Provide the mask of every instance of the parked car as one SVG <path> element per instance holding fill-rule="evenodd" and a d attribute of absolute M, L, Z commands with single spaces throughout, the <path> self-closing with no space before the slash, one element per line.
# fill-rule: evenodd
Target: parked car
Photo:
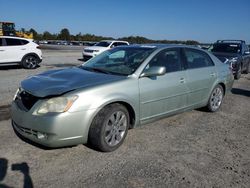
<path fill-rule="evenodd" d="M 82 53 L 83 55 L 83 60 L 86 61 L 95 56 L 105 51 L 114 47 L 115 47 L 123 45 L 129 45 L 129 43 L 125 41 L 116 41 L 108 40 L 105 40 L 101 41 L 93 46 L 84 48 Z"/>
<path fill-rule="evenodd" d="M 238 40 L 218 40 L 217 42 L 212 45 L 209 49 L 214 55 L 218 57 L 221 61 L 230 63 L 232 66 L 233 72 L 235 79 L 240 79 L 242 73 L 246 73 L 246 74 L 250 72 L 250 54 L 249 49 L 245 42 L 246 41 Z"/>
<path fill-rule="evenodd" d="M 16 37 L 4 36 L 0 36 L 0 65 L 18 64 L 28 69 L 32 69 L 37 68 L 38 64 L 42 62 L 42 53 L 40 49 L 39 50 L 39 45 L 35 43 L 32 39 L 28 39 Z"/>
<path fill-rule="evenodd" d="M 55 147 L 74 145 L 88 142 L 101 151 L 112 151 L 118 148 L 123 142 L 129 129 L 181 112 L 206 106 L 210 112 L 216 112 L 221 106 L 225 93 L 231 90 L 234 79 L 231 70 L 228 65 L 224 64 L 209 52 L 197 48 L 179 45 L 150 45 L 144 46 L 134 45 L 114 48 L 104 52 L 78 67 L 56 70 L 51 70 L 28 78 L 22 81 L 12 103 L 11 116 L 14 129 L 18 134 L 44 146 Z"/>

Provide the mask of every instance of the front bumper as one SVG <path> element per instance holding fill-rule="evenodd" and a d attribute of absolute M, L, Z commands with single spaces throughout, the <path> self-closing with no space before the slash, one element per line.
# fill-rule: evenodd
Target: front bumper
<path fill-rule="evenodd" d="M 60 114 L 42 115 L 44 116 L 33 115 L 32 109 L 28 111 L 24 111 L 20 109 L 18 105 L 13 101 L 11 108 L 11 115 L 13 128 L 21 135 L 26 138 L 34 142 L 47 147 L 52 147 L 52 148 L 68 146 L 87 143 L 89 126 L 91 121 L 87 118 L 91 116 L 91 111 L 84 111 L 71 113 L 67 112 Z"/>

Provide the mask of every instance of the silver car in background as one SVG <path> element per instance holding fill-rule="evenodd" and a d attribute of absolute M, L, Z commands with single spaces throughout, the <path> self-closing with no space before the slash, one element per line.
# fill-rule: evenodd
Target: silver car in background
<path fill-rule="evenodd" d="M 58 147 L 89 143 L 94 147 L 102 151 L 112 151 L 118 148 L 123 142 L 129 129 L 181 112 L 206 106 L 209 111 L 214 112 L 220 108 L 225 94 L 232 89 L 233 77 L 230 67 L 217 59 L 213 54 L 197 48 L 181 45 L 133 45 L 114 48 L 103 53 L 91 59 L 79 67 L 49 71 L 28 78 L 21 83 L 12 103 L 12 122 L 14 130 L 20 135 L 32 141 L 48 147 Z"/>

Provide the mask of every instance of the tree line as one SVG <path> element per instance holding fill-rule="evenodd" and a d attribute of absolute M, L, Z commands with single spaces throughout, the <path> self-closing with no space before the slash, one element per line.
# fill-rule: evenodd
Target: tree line
<path fill-rule="evenodd" d="M 113 40 L 116 38 L 110 37 L 98 36 L 91 34 L 82 34 L 81 32 L 75 35 L 70 34 L 70 33 L 69 29 L 65 28 L 64 28 L 58 33 L 53 33 L 53 34 L 48 31 L 46 31 L 42 33 L 38 33 L 35 29 L 31 28 L 28 32 L 32 32 L 35 40 L 40 40 L 38 41 L 45 40 L 56 40 L 75 41 L 84 41 L 97 42 L 101 40 Z M 197 45 L 199 44 L 199 42 L 194 40 L 188 40 L 184 41 L 176 40 L 155 40 L 149 39 L 145 37 L 139 36 L 131 36 L 127 37 L 118 38 L 115 40 L 124 40 L 134 44 L 135 43 L 141 44 L 152 43 L 159 43 L 178 44 Z M 25 31 L 23 28 L 20 30 Z"/>

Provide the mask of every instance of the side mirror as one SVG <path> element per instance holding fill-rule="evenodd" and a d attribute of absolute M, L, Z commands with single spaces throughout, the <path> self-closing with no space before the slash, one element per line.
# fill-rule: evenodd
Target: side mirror
<path fill-rule="evenodd" d="M 140 77 L 147 77 L 160 76 L 165 74 L 166 73 L 166 69 L 167 68 L 163 67 L 153 66 L 155 67 L 151 67 L 143 71 L 143 72 Z"/>

